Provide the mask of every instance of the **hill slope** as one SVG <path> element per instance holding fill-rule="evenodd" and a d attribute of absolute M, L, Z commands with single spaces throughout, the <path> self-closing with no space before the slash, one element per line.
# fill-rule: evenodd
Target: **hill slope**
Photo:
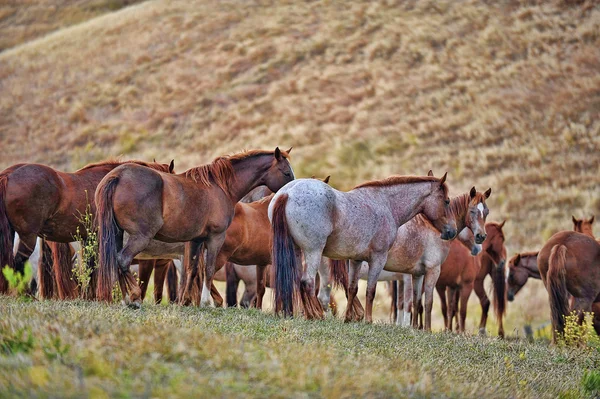
<path fill-rule="evenodd" d="M 510 218 L 506 228 L 510 249 L 537 249 L 553 231 L 570 228 L 570 214 L 600 213 L 600 6 L 564 6 L 562 2 L 530 6 L 508 1 L 489 6 L 477 1 L 371 2 L 275 2 L 154 0 L 136 5 L 52 34 L 0 54 L 0 130 L 3 152 L 1 168 L 19 161 L 36 161 L 71 170 L 102 158 L 119 155 L 167 160 L 175 157 L 178 170 L 209 161 L 217 155 L 254 147 L 294 146 L 293 163 L 297 176 L 332 175 L 332 184 L 346 189 L 364 180 L 395 174 L 425 174 L 431 167 L 437 175 L 447 170 L 454 195 L 476 186 L 481 189 L 493 187 L 490 219 Z"/>

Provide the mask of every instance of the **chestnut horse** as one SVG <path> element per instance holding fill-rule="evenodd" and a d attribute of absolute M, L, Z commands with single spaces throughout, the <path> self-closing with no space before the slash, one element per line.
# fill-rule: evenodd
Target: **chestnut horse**
<path fill-rule="evenodd" d="M 446 330 L 453 331 L 453 318 L 457 316 L 458 332 L 464 332 L 467 309 L 467 303 L 480 270 L 482 260 L 488 257 L 492 259 L 500 259 L 506 252 L 502 228 L 505 222 L 500 223 L 489 222 L 485 225 L 487 237 L 482 246 L 482 251 L 475 256 L 463 245 L 457 241 L 453 242 L 446 261 L 442 264 L 440 276 L 436 285 L 436 289 L 440 297 L 442 313 L 445 321 Z M 499 319 L 499 334 L 504 335 L 502 321 Z"/>
<path fill-rule="evenodd" d="M 369 263 L 369 276 L 367 289 L 366 322 L 372 322 L 372 307 L 378 277 L 387 260 L 388 253 L 395 241 L 398 228 L 422 211 L 442 234 L 442 239 L 453 239 L 456 235 L 456 221 L 448 219 L 446 211 L 449 204 L 446 174 L 440 179 L 434 177 L 394 176 L 383 180 L 366 182 L 347 192 L 341 192 L 316 179 L 301 179 L 287 185 L 275 195 L 269 207 L 269 215 L 273 228 L 273 256 L 276 312 L 282 311 L 287 315 L 292 315 L 294 310 L 294 300 L 299 287 L 305 318 L 323 318 L 323 308 L 315 296 L 315 277 L 324 256 L 340 260 L 350 259 L 348 299 L 345 320 L 350 321 L 357 319 L 353 305 L 358 289 L 357 283 L 362 260 Z M 301 265 L 300 256 L 302 252 L 307 265 L 300 281 Z"/>
<path fill-rule="evenodd" d="M 411 311 L 408 303 L 412 303 L 413 314 L 417 315 L 423 291 L 425 296 L 425 331 L 431 331 L 431 313 L 433 301 L 433 291 L 440 272 L 440 266 L 446 258 L 450 249 L 450 242 L 440 239 L 438 230 L 422 215 L 417 215 L 399 228 L 393 245 L 389 251 L 384 269 L 379 276 L 379 280 L 397 279 L 402 278 L 402 274 L 412 274 L 412 282 L 404 285 L 404 303 L 402 307 L 404 311 L 404 325 L 409 325 L 411 321 Z M 475 238 L 475 243 L 480 244 L 486 239 L 485 227 L 485 220 L 489 212 L 485 202 L 492 192 L 490 188 L 484 193 L 477 192 L 474 186 L 469 192 L 452 199 L 447 210 L 447 219 L 456 221 L 457 229 L 460 233 L 465 229 L 471 229 Z M 368 266 L 363 262 L 360 272 L 360 278 L 368 278 Z M 337 283 L 347 281 L 347 276 L 335 279 Z M 412 320 L 413 327 L 417 328 L 417 317 Z M 332 263 L 332 267 L 336 267 L 338 263 Z M 333 271 L 334 277 L 340 273 Z"/>
<path fill-rule="evenodd" d="M 141 304 L 140 289 L 129 270 L 129 266 L 134 257 L 145 249 L 153 238 L 169 243 L 186 242 L 184 260 L 185 268 L 192 271 L 185 288 L 185 296 L 190 292 L 202 253 L 202 247 L 206 247 L 206 276 L 203 287 L 201 305 L 213 304 L 208 287 L 212 286 L 216 257 L 225 240 L 226 232 L 234 216 L 235 204 L 252 189 L 260 185 L 266 185 L 274 192 L 295 178 L 287 158 L 289 153 L 276 148 L 275 151 L 249 151 L 231 156 L 219 157 L 209 164 L 193 168 L 180 175 L 171 175 L 130 164 L 115 169 L 104 178 L 96 190 L 96 200 L 99 218 L 100 263 L 97 290 L 98 298 L 109 302 L 112 298 L 112 290 L 117 280 L 126 299 L 128 289 L 131 294 L 130 303 L 138 308 Z M 129 233 L 129 239 L 123 247 L 123 232 Z"/>
<path fill-rule="evenodd" d="M 564 333 L 565 323 L 564 316 L 568 315 L 570 311 L 568 301 L 569 294 L 573 297 L 571 309 L 579 313 L 581 322 L 583 318 L 582 312 L 590 312 L 594 302 L 600 302 L 600 243 L 588 235 L 571 231 L 563 231 L 555 234 L 548 240 L 538 254 L 538 266 L 542 280 L 548 292 L 551 311 L 551 317 L 553 329 L 553 338 L 555 342 Z M 595 326 L 597 333 L 600 333 L 599 326 Z"/>
<path fill-rule="evenodd" d="M 492 300 L 495 315 L 499 325 L 499 329 L 498 333 L 500 337 L 504 337 L 503 318 L 506 312 L 506 305 L 507 301 L 506 294 L 506 264 L 507 254 L 504 245 L 504 236 L 502 230 L 504 222 L 500 226 L 500 232 L 493 236 L 497 243 L 492 243 L 487 247 L 490 251 L 483 251 L 480 257 L 480 269 L 474 284 L 474 290 L 479 299 L 482 311 L 479 329 L 480 334 L 485 334 L 490 303 L 484 287 L 485 278 L 489 275 L 491 279 L 493 293 Z M 501 248 L 500 252 L 493 250 Z M 488 227 L 492 228 L 493 224 Z"/>
<path fill-rule="evenodd" d="M 21 272 L 25 262 L 33 252 L 38 235 L 55 243 L 49 243 L 52 248 L 58 296 L 62 299 L 78 296 L 76 283 L 72 278 L 71 250 L 68 243 L 72 241 L 78 229 L 82 238 L 86 239 L 86 233 L 79 219 L 84 214 L 89 204 L 93 216 L 95 213 L 94 193 L 98 184 L 107 173 L 125 162 L 110 160 L 88 165 L 73 173 L 60 172 L 48 166 L 37 164 L 21 164 L 10 167 L 0 174 L 0 265 L 8 265 Z M 167 172 L 173 169 L 173 162 L 169 165 L 136 161 L 126 161 L 137 165 Z M 16 232 L 21 236 L 17 254 L 13 259 L 12 244 Z"/>

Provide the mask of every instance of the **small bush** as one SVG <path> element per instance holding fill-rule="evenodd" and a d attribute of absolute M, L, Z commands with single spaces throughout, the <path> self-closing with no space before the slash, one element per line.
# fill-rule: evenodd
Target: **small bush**
<path fill-rule="evenodd" d="M 33 274 L 32 268 L 30 263 L 26 262 L 24 270 L 24 273 L 21 273 L 8 266 L 5 266 L 2 271 L 4 276 L 8 282 L 10 290 L 16 294 L 17 296 L 21 296 L 25 295 L 30 281 L 31 281 Z"/>
<path fill-rule="evenodd" d="M 565 327 L 564 334 L 559 336 L 558 345 L 564 347 L 577 347 L 587 349 L 600 349 L 600 339 L 594 330 L 593 321 L 594 316 L 593 313 L 584 312 L 583 323 L 579 324 L 580 316 L 575 310 L 569 315 L 565 316 Z"/>
<path fill-rule="evenodd" d="M 90 204 L 88 200 L 85 212 L 79 216 L 79 220 L 86 233 L 84 239 L 78 225 L 74 240 L 81 242 L 81 246 L 78 259 L 73 269 L 73 275 L 75 280 L 79 287 L 81 296 L 84 298 L 89 287 L 92 273 L 97 267 L 99 257 L 98 232 L 94 222 Z"/>

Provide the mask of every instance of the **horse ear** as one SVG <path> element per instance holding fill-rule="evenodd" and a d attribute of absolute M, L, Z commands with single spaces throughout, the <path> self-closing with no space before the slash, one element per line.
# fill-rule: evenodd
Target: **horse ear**
<path fill-rule="evenodd" d="M 274 154 L 274 155 L 277 160 L 281 160 L 282 156 L 281 157 L 281 152 L 279 148 L 280 147 L 276 147 Z"/>
<path fill-rule="evenodd" d="M 514 264 L 515 266 L 519 264 L 521 256 L 520 253 L 517 253 L 515 259 Z"/>
<path fill-rule="evenodd" d="M 328 184 L 331 176 L 329 175 L 322 181 L 327 184 Z"/>
<path fill-rule="evenodd" d="M 440 187 L 443 186 L 446 180 L 447 176 L 447 171 L 440 180 Z"/>
<path fill-rule="evenodd" d="M 153 162 L 156 163 L 156 159 L 154 158 L 153 157 Z"/>
<path fill-rule="evenodd" d="M 595 219 L 595 215 L 593 215 L 589 220 L 588 222 L 591 224 L 593 224 Z"/>
<path fill-rule="evenodd" d="M 429 170 L 427 174 L 427 176 L 429 176 L 433 177 L 434 176 L 432 170 Z"/>
<path fill-rule="evenodd" d="M 293 147 L 290 147 L 286 152 L 288 155 L 290 153 Z"/>
<path fill-rule="evenodd" d="M 491 188 L 487 188 L 489 189 L 485 191 L 484 194 L 486 199 L 488 199 L 490 197 L 492 190 Z"/>
<path fill-rule="evenodd" d="M 502 229 L 506 222 L 506 220 L 504 220 L 499 224 L 499 228 Z"/>
<path fill-rule="evenodd" d="M 579 219 L 578 221 L 572 214 L 572 220 L 575 225 L 577 225 L 579 223 Z"/>
<path fill-rule="evenodd" d="M 174 171 L 174 159 L 170 162 L 169 167 L 169 173 L 173 173 Z"/>
<path fill-rule="evenodd" d="M 476 190 L 475 186 L 473 186 L 470 191 L 470 197 L 473 198 L 476 196 Z"/>

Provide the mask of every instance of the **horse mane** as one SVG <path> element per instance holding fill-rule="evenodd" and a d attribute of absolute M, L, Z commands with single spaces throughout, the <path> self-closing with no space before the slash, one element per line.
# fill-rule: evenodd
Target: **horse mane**
<path fill-rule="evenodd" d="M 459 214 L 462 208 L 467 209 L 471 199 L 469 192 L 464 194 L 451 198 L 449 206 L 450 210 L 455 216 Z M 420 213 L 415 216 L 414 219 L 416 223 L 423 226 L 430 227 L 437 230 L 429 219 L 425 215 Z M 479 199 L 478 197 L 485 199 L 484 195 L 478 192 L 475 198 Z"/>
<path fill-rule="evenodd" d="M 139 160 L 125 160 L 125 161 L 115 158 L 109 159 L 94 163 L 91 163 L 77 170 L 76 172 L 98 167 L 105 166 L 117 167 L 123 164 L 132 163 L 142 166 L 148 167 L 152 169 L 159 170 L 165 172 L 169 171 L 169 164 L 162 164 L 155 162 L 147 162 Z"/>
<path fill-rule="evenodd" d="M 380 180 L 374 180 L 365 182 L 358 185 L 354 187 L 354 189 L 368 187 L 382 187 L 406 184 L 428 182 L 439 182 L 441 179 L 431 176 L 416 176 L 408 175 L 406 176 L 396 175 Z M 448 191 L 447 185 L 445 183 L 443 186 L 445 195 L 447 195 Z"/>
<path fill-rule="evenodd" d="M 226 155 L 215 158 L 211 163 L 192 168 L 185 172 L 185 177 L 190 178 L 196 182 L 198 182 L 207 187 L 211 186 L 213 182 L 226 193 L 229 193 L 228 188 L 235 178 L 233 165 L 241 161 L 251 158 L 266 155 L 274 155 L 274 151 L 260 150 L 247 150 L 231 155 Z M 281 151 L 281 155 L 285 158 L 289 158 L 287 151 Z"/>

